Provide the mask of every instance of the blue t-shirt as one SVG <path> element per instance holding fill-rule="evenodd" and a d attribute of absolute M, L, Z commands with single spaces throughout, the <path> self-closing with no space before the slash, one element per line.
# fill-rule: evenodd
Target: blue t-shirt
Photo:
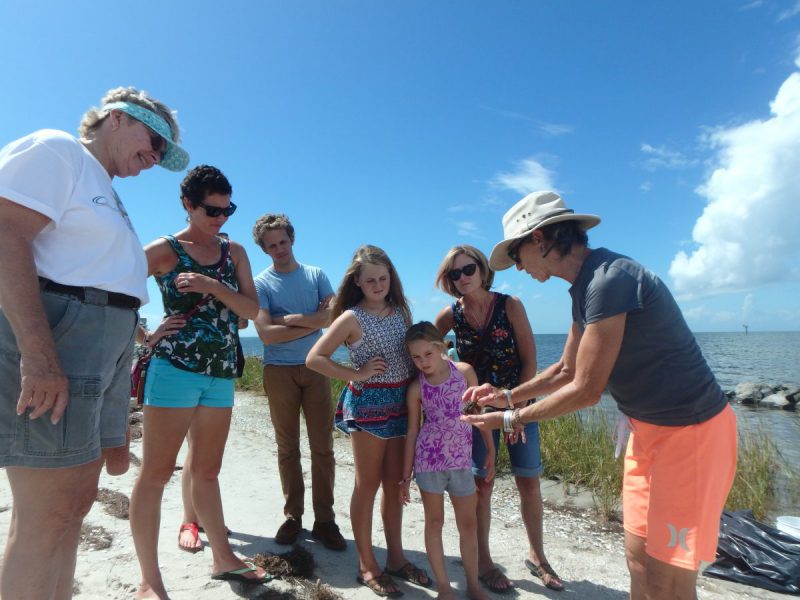
<path fill-rule="evenodd" d="M 320 268 L 299 264 L 296 270 L 286 273 L 277 272 L 271 267 L 267 268 L 254 279 L 260 308 L 267 310 L 273 318 L 291 314 L 316 312 L 321 301 L 334 293 L 328 278 Z M 265 345 L 263 355 L 263 364 L 268 365 L 297 365 L 304 364 L 309 350 L 321 336 L 321 332 L 317 330 L 307 336 L 287 342 Z"/>
<path fill-rule="evenodd" d="M 608 382 L 608 390 L 624 414 L 647 423 L 668 426 L 682 426 L 704 422 L 721 411 L 727 402 L 695 339 L 670 291 L 656 275 L 628 257 L 601 248 L 592 251 L 585 260 L 570 290 L 573 302 L 572 317 L 582 331 L 588 325 L 621 313 L 627 313 L 624 334 L 618 356 Z"/>

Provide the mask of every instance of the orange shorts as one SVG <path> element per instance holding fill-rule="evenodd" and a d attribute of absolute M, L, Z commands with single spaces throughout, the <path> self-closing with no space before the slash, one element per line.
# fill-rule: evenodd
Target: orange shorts
<path fill-rule="evenodd" d="M 646 540 L 646 554 L 658 560 L 684 569 L 698 570 L 700 561 L 714 561 L 716 552 L 720 517 L 735 475 L 737 460 L 737 436 L 736 417 L 729 404 L 719 413 L 701 424 L 674 427 L 654 425 L 631 419 L 631 432 L 624 463 L 623 500 L 624 528 L 630 533 Z"/>

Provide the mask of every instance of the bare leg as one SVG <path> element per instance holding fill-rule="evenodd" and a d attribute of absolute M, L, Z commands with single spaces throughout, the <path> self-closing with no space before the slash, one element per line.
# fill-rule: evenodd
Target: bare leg
<path fill-rule="evenodd" d="M 71 598 L 78 539 L 82 522 L 96 497 L 98 480 L 103 461 L 98 460 L 83 466 L 60 469 L 37 469 L 11 466 L 6 469 L 13 497 L 13 513 L 0 578 L 0 596 L 17 600 L 48 598 Z"/>
<path fill-rule="evenodd" d="M 631 579 L 631 600 L 697 600 L 696 587 L 697 571 L 681 568 L 656 559 L 646 554 L 646 540 L 625 530 L 625 552 Z"/>
<path fill-rule="evenodd" d="M 199 406 L 195 412 L 189 433 L 190 440 L 191 492 L 192 501 L 208 537 L 212 550 L 212 572 L 221 572 L 245 568 L 244 562 L 234 554 L 229 543 L 225 526 L 218 479 L 229 429 L 232 409 Z M 256 571 L 246 574 L 248 578 L 261 579 L 266 572 L 258 568 Z"/>
<path fill-rule="evenodd" d="M 189 451 L 183 465 L 181 476 L 181 487 L 183 506 L 183 524 L 198 523 L 198 519 L 191 496 L 192 477 L 191 472 L 191 443 L 187 435 L 187 441 L 189 444 Z M 192 551 L 198 550 L 202 550 L 203 546 L 198 537 L 196 540 L 191 530 L 182 530 L 179 534 L 179 546 Z"/>
<path fill-rule="evenodd" d="M 480 586 L 478 578 L 478 553 L 476 508 L 477 500 L 476 493 L 468 496 L 450 496 L 454 510 L 456 522 L 459 531 L 461 555 L 467 582 L 467 596 L 473 600 L 489 600 L 489 598 Z"/>
<path fill-rule="evenodd" d="M 424 507 L 425 521 L 425 544 L 427 556 L 437 585 L 438 599 L 455 598 L 455 594 L 448 577 L 446 571 L 442 538 L 442 530 L 444 522 L 444 509 L 443 494 L 437 494 L 420 491 Z"/>
<path fill-rule="evenodd" d="M 143 428 L 143 456 L 141 468 L 131 496 L 130 519 L 134 543 L 143 578 L 136 598 L 168 598 L 158 564 L 158 544 L 161 504 L 164 487 L 173 475 L 176 457 L 188 430 L 195 408 L 168 408 L 145 406 Z"/>
<path fill-rule="evenodd" d="M 398 488 L 398 483 L 402 478 L 403 456 L 405 445 L 405 437 L 387 439 L 382 469 L 382 490 L 381 511 L 387 548 L 387 559 L 386 564 L 389 569 L 398 569 L 402 567 L 408 562 L 404 555 L 402 541 L 402 528 L 403 506 L 399 499 Z"/>
<path fill-rule="evenodd" d="M 359 572 L 364 579 L 369 580 L 381 575 L 382 571 L 377 563 L 372 546 L 372 517 L 375 499 L 380 484 L 387 441 L 365 432 L 353 432 L 351 438 L 355 469 L 355 477 L 354 488 L 350 506 L 351 523 L 359 560 Z"/>
<path fill-rule="evenodd" d="M 529 543 L 529 560 L 535 565 L 548 564 L 543 545 L 543 504 L 539 477 L 514 477 L 520 496 L 520 508 L 522 519 L 526 529 Z M 563 583 L 559 577 L 547 575 L 552 588 L 563 588 Z"/>

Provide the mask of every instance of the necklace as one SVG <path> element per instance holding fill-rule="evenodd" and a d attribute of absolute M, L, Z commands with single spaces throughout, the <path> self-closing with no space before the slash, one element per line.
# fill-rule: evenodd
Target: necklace
<path fill-rule="evenodd" d="M 490 295 L 488 301 L 484 303 L 479 300 L 475 301 L 475 303 L 471 305 L 466 302 L 462 299 L 462 304 L 467 320 L 477 331 L 484 327 L 487 317 L 487 313 L 494 297 Z"/>

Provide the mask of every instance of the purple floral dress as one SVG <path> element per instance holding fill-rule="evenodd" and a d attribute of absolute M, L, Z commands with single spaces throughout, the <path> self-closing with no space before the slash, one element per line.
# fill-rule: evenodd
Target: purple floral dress
<path fill-rule="evenodd" d="M 452 470 L 471 469 L 471 458 L 472 440 L 471 427 L 460 420 L 463 406 L 462 396 L 467 387 L 467 382 L 454 363 L 448 361 L 450 366 L 450 377 L 444 382 L 438 385 L 429 384 L 423 374 L 419 373 L 419 379 L 424 421 L 417 438 L 415 457 L 415 472 L 438 472 Z"/>

